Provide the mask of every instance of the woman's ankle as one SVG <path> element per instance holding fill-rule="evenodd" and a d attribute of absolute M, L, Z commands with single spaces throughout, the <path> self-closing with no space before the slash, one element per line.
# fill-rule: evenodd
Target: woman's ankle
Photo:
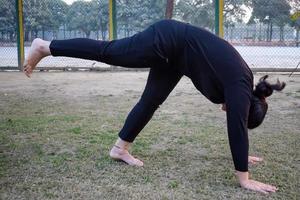
<path fill-rule="evenodd" d="M 130 146 L 132 143 L 126 141 L 120 138 L 118 138 L 117 141 L 116 141 L 114 146 L 117 148 L 121 149 L 128 150 Z"/>
<path fill-rule="evenodd" d="M 45 57 L 51 55 L 50 48 L 50 42 L 45 40 L 39 39 L 41 38 L 37 38 L 33 40 L 33 44 L 36 45 L 37 50 Z"/>

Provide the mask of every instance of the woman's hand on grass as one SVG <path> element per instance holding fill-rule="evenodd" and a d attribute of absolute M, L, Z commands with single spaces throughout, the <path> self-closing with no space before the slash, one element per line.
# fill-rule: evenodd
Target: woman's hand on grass
<path fill-rule="evenodd" d="M 251 164 L 258 164 L 258 163 L 263 161 L 263 158 L 260 157 L 250 156 L 248 158 L 248 163 Z"/>
<path fill-rule="evenodd" d="M 237 175 L 239 182 L 241 186 L 242 187 L 249 190 L 260 192 L 266 194 L 273 193 L 271 192 L 276 192 L 278 189 L 274 186 L 266 184 L 264 184 L 264 183 L 249 179 L 249 173 L 247 172 L 241 172 L 237 171 L 236 175 Z"/>

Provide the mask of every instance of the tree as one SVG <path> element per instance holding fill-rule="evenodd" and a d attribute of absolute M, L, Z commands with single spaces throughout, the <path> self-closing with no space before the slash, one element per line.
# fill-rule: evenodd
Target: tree
<path fill-rule="evenodd" d="M 175 16 L 183 20 L 184 21 L 188 22 L 197 26 L 207 27 L 212 30 L 214 29 L 214 7 L 212 1 L 208 0 L 179 0 L 177 3 L 175 12 L 176 12 Z"/>
<path fill-rule="evenodd" d="M 140 31 L 157 21 L 164 18 L 165 5 L 165 1 L 155 0 L 119 0 L 117 4 L 117 9 L 118 11 L 117 16 L 118 26 L 124 28 L 127 36 L 129 35 L 129 32 L 135 32 Z"/>
<path fill-rule="evenodd" d="M 165 10 L 165 2 L 160 0 L 146 0 L 140 1 L 142 0 L 136 0 L 136 6 L 135 6 L 137 9 L 135 14 L 136 16 L 136 20 L 134 20 L 134 26 L 138 28 L 137 29 L 138 31 L 143 29 L 149 26 L 155 22 L 159 20 L 164 18 Z"/>
<path fill-rule="evenodd" d="M 24 6 L 23 10 L 24 12 L 24 20 L 26 39 L 27 39 L 28 35 L 27 37 L 28 32 L 32 32 L 35 38 L 36 36 L 37 38 L 39 30 L 40 31 L 44 31 L 43 32 L 48 29 L 51 24 L 51 16 L 52 14 L 48 6 L 47 0 L 26 0 L 23 2 Z M 44 33 L 43 36 L 44 38 Z"/>
<path fill-rule="evenodd" d="M 167 2 L 165 16 L 166 19 L 171 19 L 173 15 L 174 1 L 175 0 L 167 0 Z"/>
<path fill-rule="evenodd" d="M 206 27 L 212 30 L 214 29 L 215 7 L 215 0 L 178 0 L 176 7 L 176 16 L 184 21 L 189 22 L 195 25 L 199 26 Z M 224 18 L 224 26 L 228 27 L 237 22 L 241 22 L 244 17 L 246 13 L 245 7 L 250 5 L 250 0 L 225 0 L 224 3 L 224 10 L 223 14 Z"/>
<path fill-rule="evenodd" d="M 250 7 L 251 5 L 252 0 L 225 0 L 224 3 L 224 9 L 223 13 L 224 17 L 224 22 L 230 24 L 238 22 L 242 22 L 246 14 L 245 6 L 246 7 Z"/>
<path fill-rule="evenodd" d="M 280 41 L 284 41 L 284 29 L 285 25 L 289 23 L 290 21 L 289 17 L 289 13 L 286 13 L 286 15 L 281 15 L 275 18 L 274 20 L 274 24 L 276 24 L 280 29 Z"/>
<path fill-rule="evenodd" d="M 289 2 L 291 6 L 292 9 L 291 10 L 293 14 L 291 16 L 291 26 L 295 28 L 296 32 L 296 38 L 295 36 L 296 46 L 299 47 L 299 42 L 300 44 L 299 40 L 300 24 L 300 1 L 298 0 L 289 0 Z"/>
<path fill-rule="evenodd" d="M 108 1 L 106 0 L 93 0 L 92 3 L 94 5 L 95 11 L 97 18 L 96 17 L 97 25 L 97 40 L 98 38 L 98 32 L 100 29 L 101 33 L 102 39 L 105 40 L 107 31 L 108 31 L 108 14 L 109 16 L 108 7 Z"/>
<path fill-rule="evenodd" d="M 67 15 L 67 20 L 68 22 L 67 27 L 71 30 L 75 30 L 75 31 L 79 30 L 85 33 L 85 34 L 88 39 L 90 36 L 91 31 L 96 31 L 97 29 L 97 20 L 98 22 L 97 16 L 98 18 L 97 12 L 97 8 L 95 8 L 95 4 L 93 2 L 79 1 L 75 1 L 70 7 L 68 12 Z"/>
<path fill-rule="evenodd" d="M 300 24 L 300 11 L 297 11 L 299 12 L 295 12 L 291 17 L 291 21 L 292 20 L 291 26 L 295 28 L 296 32 L 296 36 L 295 39 L 297 48 L 299 45 L 299 40 Z"/>
<path fill-rule="evenodd" d="M 15 35 L 16 23 L 16 16 L 15 7 L 15 3 L 14 1 L 0 0 L 0 31 L 3 38 L 3 34 L 8 33 L 10 42 L 11 41 L 13 41 Z"/>
<path fill-rule="evenodd" d="M 253 0 L 252 4 L 253 10 L 251 20 L 255 20 L 256 19 L 260 22 L 267 24 L 267 41 L 271 41 L 272 39 L 273 28 L 273 24 L 275 24 L 281 27 L 281 32 L 282 38 L 280 39 L 283 39 L 283 28 L 286 23 L 287 25 L 287 17 L 289 16 L 289 12 L 291 8 L 289 4 L 286 0 Z"/>
<path fill-rule="evenodd" d="M 178 9 L 177 10 L 177 15 L 185 21 L 186 21 L 199 26 L 207 27 L 212 30 L 214 29 L 215 7 L 215 1 L 207 0 L 180 0 L 177 4 Z M 242 20 L 246 13 L 246 11 L 243 7 L 243 5 L 249 5 L 248 0 L 226 0 L 224 6 L 224 13 L 223 11 L 224 18 L 224 23 L 226 27 L 238 21 L 242 21 Z"/>
<path fill-rule="evenodd" d="M 300 11 L 300 1 L 298 0 L 287 0 L 290 5 L 292 9 L 293 14 L 294 13 L 298 11 Z"/>
<path fill-rule="evenodd" d="M 118 9 L 117 15 L 118 27 L 124 29 L 124 33 L 125 37 L 127 37 L 129 36 L 131 31 L 132 31 L 137 27 L 134 27 L 134 20 L 137 20 L 137 12 L 139 9 L 139 5 L 135 2 L 137 1 L 123 0 L 119 0 L 117 3 L 117 11 Z"/>
<path fill-rule="evenodd" d="M 47 0 L 46 2 L 51 14 L 50 20 L 48 24 L 48 29 L 53 31 L 53 35 L 63 24 L 64 28 L 67 22 L 66 19 L 66 15 L 68 10 L 68 6 L 64 1 L 60 0 Z M 65 29 L 63 30 L 65 31 Z M 65 34 L 65 32 L 63 33 Z"/>

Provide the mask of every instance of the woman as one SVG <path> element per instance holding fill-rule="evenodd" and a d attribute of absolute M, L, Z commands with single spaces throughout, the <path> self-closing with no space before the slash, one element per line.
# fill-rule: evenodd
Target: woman
<path fill-rule="evenodd" d="M 237 177 L 241 187 L 265 193 L 274 192 L 278 189 L 273 186 L 249 179 L 248 168 L 248 162 L 260 162 L 262 158 L 248 157 L 248 141 L 247 128 L 255 128 L 261 124 L 267 111 L 267 105 L 265 98 L 271 95 L 274 90 L 282 90 L 286 84 L 278 82 L 273 85 L 266 81 L 267 76 L 262 77 L 253 92 L 253 76 L 251 71 L 237 51 L 226 41 L 203 29 L 172 20 L 164 20 L 154 24 L 142 32 L 131 37 L 113 41 L 99 41 L 87 39 L 55 40 L 50 42 L 39 39 L 33 41 L 28 57 L 24 65 L 24 72 L 29 77 L 37 64 L 44 56 L 63 56 L 93 60 L 115 65 L 131 68 L 140 68 L 149 67 L 150 71 L 145 89 L 139 101 L 129 114 L 116 142 L 109 153 L 112 158 L 122 160 L 131 165 L 142 166 L 143 162 L 133 157 L 128 151 L 130 145 L 148 122 L 157 108 L 162 104 L 179 81 L 183 75 L 188 76 L 198 90 L 212 102 L 218 104 L 222 104 L 227 113 L 227 121 L 229 141 Z"/>

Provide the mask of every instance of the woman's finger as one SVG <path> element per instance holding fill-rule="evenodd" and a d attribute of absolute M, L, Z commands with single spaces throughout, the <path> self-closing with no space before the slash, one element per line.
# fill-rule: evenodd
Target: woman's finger
<path fill-rule="evenodd" d="M 258 157 L 252 157 L 253 160 L 259 162 L 263 160 L 262 158 Z"/>
<path fill-rule="evenodd" d="M 270 193 L 261 188 L 258 188 L 255 190 L 264 194 L 268 194 Z"/>
<path fill-rule="evenodd" d="M 272 192 L 276 192 L 277 188 L 274 186 L 270 185 L 266 185 L 265 187 Z"/>
<path fill-rule="evenodd" d="M 263 159 L 259 157 L 249 156 L 248 158 L 248 162 L 251 164 L 257 164 L 259 162 L 263 161 Z"/>
<path fill-rule="evenodd" d="M 263 158 L 260 157 L 250 156 L 249 157 L 250 160 L 258 162 L 263 161 Z"/>
<path fill-rule="evenodd" d="M 260 187 L 266 191 L 271 192 L 276 192 L 277 188 L 274 186 L 266 184 L 259 182 Z"/>

